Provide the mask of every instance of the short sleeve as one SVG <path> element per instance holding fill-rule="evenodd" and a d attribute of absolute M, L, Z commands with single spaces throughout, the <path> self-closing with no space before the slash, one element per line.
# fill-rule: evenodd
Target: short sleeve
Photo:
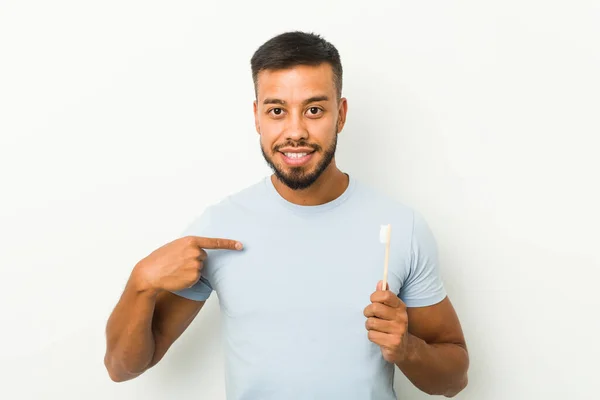
<path fill-rule="evenodd" d="M 433 234 L 425 220 L 418 212 L 414 212 L 413 221 L 413 229 L 411 243 L 411 248 L 410 267 L 408 275 L 400 291 L 399 296 L 407 307 L 421 307 L 436 304 L 443 300 L 446 296 L 446 291 L 442 279 L 439 265 L 437 244 Z"/>
<path fill-rule="evenodd" d="M 197 283 L 192 286 L 193 287 L 171 292 L 188 299 L 199 301 L 204 301 L 208 299 L 213 290 L 211 285 L 204 272 L 202 272 L 200 278 Z M 207 233 L 211 223 L 211 207 L 209 207 L 198 217 L 182 232 L 181 237 L 193 235 L 194 236 L 209 236 Z M 202 270 L 206 270 L 206 264 Z"/>

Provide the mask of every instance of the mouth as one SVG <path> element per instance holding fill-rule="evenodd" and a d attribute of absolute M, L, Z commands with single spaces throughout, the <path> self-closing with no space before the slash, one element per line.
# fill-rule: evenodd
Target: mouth
<path fill-rule="evenodd" d="M 308 163 L 311 159 L 315 151 L 309 148 L 284 148 L 279 151 L 285 164 L 291 166 L 302 166 Z"/>

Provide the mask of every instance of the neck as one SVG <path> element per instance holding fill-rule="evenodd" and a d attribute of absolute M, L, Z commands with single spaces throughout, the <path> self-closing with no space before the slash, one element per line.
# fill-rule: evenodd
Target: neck
<path fill-rule="evenodd" d="M 349 179 L 347 175 L 337 168 L 333 160 L 329 166 L 310 187 L 300 190 L 292 190 L 284 184 L 273 174 L 271 180 L 278 193 L 285 199 L 290 202 L 298 205 L 311 206 L 324 204 L 334 200 L 343 194 L 347 188 L 349 183 Z"/>

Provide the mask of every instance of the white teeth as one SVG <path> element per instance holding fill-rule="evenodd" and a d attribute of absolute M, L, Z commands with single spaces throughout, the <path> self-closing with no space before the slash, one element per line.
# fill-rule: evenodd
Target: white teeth
<path fill-rule="evenodd" d="M 309 153 L 283 153 L 289 158 L 300 158 L 305 156 Z"/>

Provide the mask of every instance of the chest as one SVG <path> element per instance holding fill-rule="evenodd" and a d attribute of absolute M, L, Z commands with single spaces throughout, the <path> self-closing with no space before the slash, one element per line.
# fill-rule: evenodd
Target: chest
<path fill-rule="evenodd" d="M 206 271 L 208 278 L 218 295 L 222 310 L 227 317 L 254 317 L 261 318 L 265 315 L 334 315 L 338 318 L 362 318 L 363 309 L 370 303 L 369 298 L 376 288 L 377 282 L 383 278 L 385 247 L 379 242 L 378 233 L 379 225 L 374 225 L 373 229 L 354 229 L 350 226 L 342 227 L 334 224 L 330 227 L 314 226 L 308 223 L 291 226 L 280 226 L 272 222 L 270 226 L 250 226 L 235 233 L 236 239 L 244 242 L 244 250 L 240 252 L 222 252 L 212 255 Z M 398 293 L 407 275 L 409 260 L 405 244 L 392 241 L 388 275 L 389 290 Z"/>

